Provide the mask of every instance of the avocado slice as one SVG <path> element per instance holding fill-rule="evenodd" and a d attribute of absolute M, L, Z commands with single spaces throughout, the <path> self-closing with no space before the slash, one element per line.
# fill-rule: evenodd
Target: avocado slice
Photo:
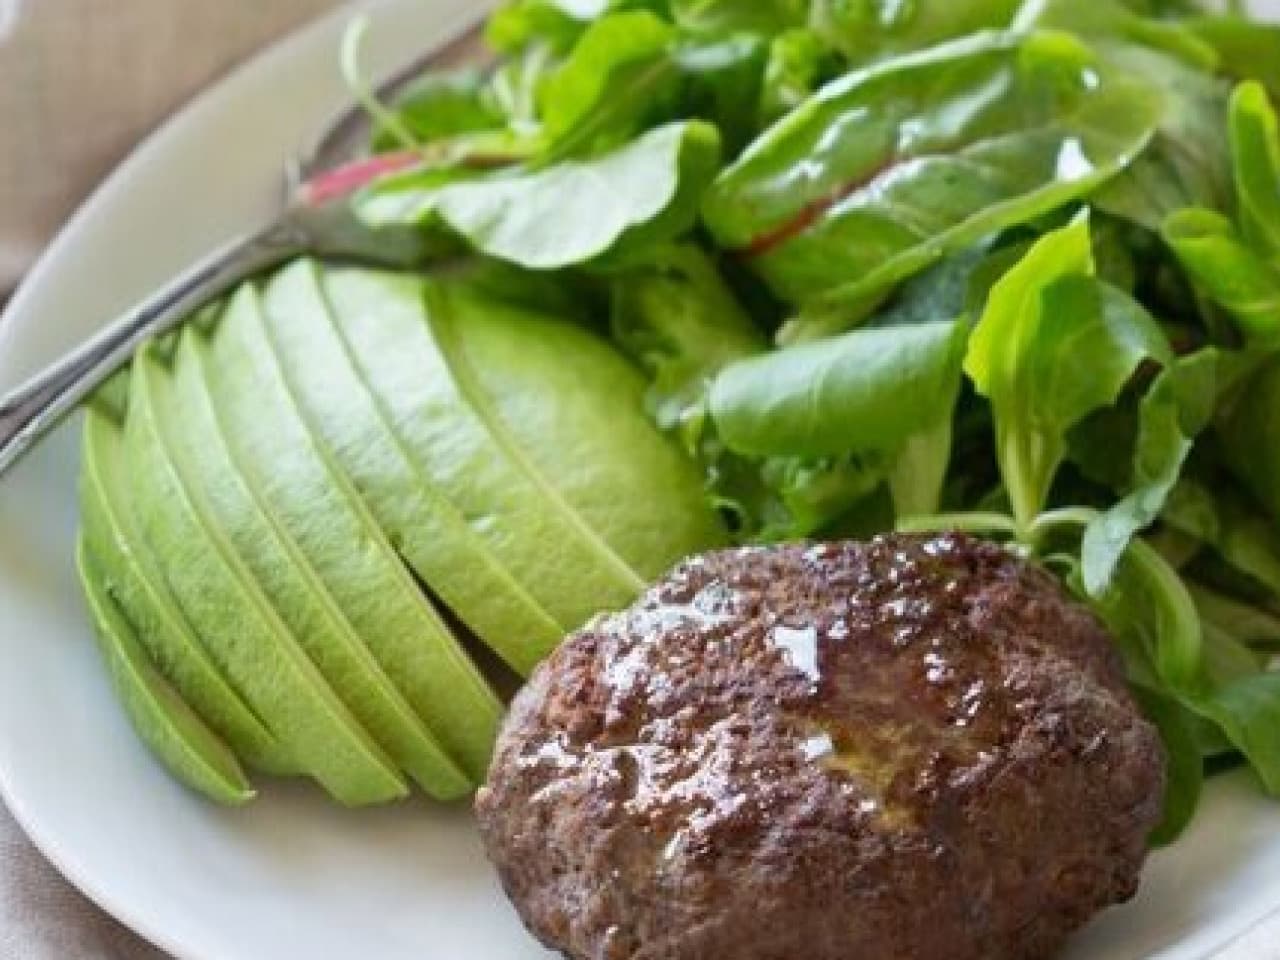
<path fill-rule="evenodd" d="M 191 459 L 192 450 L 213 443 L 209 429 L 181 420 L 172 384 L 155 345 L 148 345 L 135 357 L 125 435 L 125 448 L 142 530 L 188 620 L 232 682 L 300 764 L 340 802 L 352 806 L 390 801 L 407 795 L 408 788 L 391 761 L 336 694 L 280 616 L 222 528 L 213 499 L 228 494 L 218 486 L 227 483 L 225 464 L 220 478 L 203 477 Z"/>
<path fill-rule="evenodd" d="M 204 358 L 191 327 L 179 339 L 169 377 L 156 377 L 156 400 L 165 403 L 159 419 L 182 425 L 182 432 L 173 431 L 170 449 L 172 457 L 198 477 L 208 495 L 210 516 L 292 635 L 350 711 L 399 768 L 425 780 L 430 789 L 451 797 L 463 796 L 473 785 L 446 756 L 351 625 L 305 555 L 255 489 L 233 451 L 209 395 Z M 239 312 L 256 296 L 248 285 L 235 294 L 224 316 Z M 311 524 L 323 516 L 326 528 L 330 518 L 319 512 L 312 514 Z"/>
<path fill-rule="evenodd" d="M 80 576 L 95 626 L 99 647 L 107 663 L 114 688 L 139 735 L 175 778 L 220 804 L 238 806 L 254 798 L 254 792 L 231 750 L 189 707 L 150 662 L 147 653 L 108 592 L 101 568 L 82 540 L 78 543 L 77 560 Z"/>
<path fill-rule="evenodd" d="M 597 539 L 600 548 L 648 584 L 687 556 L 727 544 L 725 524 L 708 504 L 703 471 L 672 439 L 656 430 L 645 412 L 647 380 L 614 346 L 586 328 L 495 301 L 472 285 L 439 282 L 427 285 L 430 324 L 458 384 L 493 432 L 532 476 L 540 477 L 571 515 Z M 662 477 L 660 489 L 655 488 L 654 477 Z"/>
<path fill-rule="evenodd" d="M 462 295 L 466 282 L 440 278 L 427 280 L 370 271 L 330 270 L 323 275 L 324 290 L 334 317 L 358 367 L 422 469 L 454 504 L 479 521 L 473 525 L 559 622 L 573 628 L 601 610 L 624 608 L 648 583 L 619 535 L 610 531 L 623 492 L 653 509 L 639 509 L 634 499 L 625 511 L 661 526 L 675 511 L 660 504 L 668 492 L 637 490 L 637 483 L 614 487 L 656 441 L 666 444 L 644 417 L 640 375 L 614 356 L 606 344 L 570 323 L 543 318 L 477 291 Z M 579 421 L 581 410 L 600 405 L 600 393 L 583 391 L 578 380 L 596 360 L 617 380 L 609 388 L 631 405 L 614 407 L 614 415 L 634 420 L 649 438 L 634 453 L 598 429 L 586 445 L 573 441 L 564 423 Z M 556 364 L 546 365 L 547 351 L 532 352 L 527 360 L 517 350 L 490 357 L 496 364 L 482 381 L 459 333 L 475 324 L 497 337 L 510 336 L 527 345 L 534 336 L 546 338 Z M 554 444 L 569 444 L 554 465 L 531 454 L 522 420 L 548 428 Z M 491 381 L 509 377 L 527 385 L 544 378 L 540 388 L 512 394 L 503 408 L 488 394 Z M 688 554 L 723 540 L 718 530 L 705 542 L 683 544 L 645 562 L 661 570 Z M 715 524 L 700 489 L 688 508 Z M 672 482 L 679 494 L 692 467 L 672 457 L 678 468 Z M 632 441 L 638 430 L 622 428 L 617 435 Z M 571 356 L 582 346 L 588 350 L 586 361 Z M 607 504 L 588 517 L 583 506 Z"/>
<path fill-rule="evenodd" d="M 381 738 L 391 754 L 431 794 L 444 799 L 464 795 L 484 776 L 503 712 L 502 706 L 410 576 L 374 518 L 302 420 L 285 385 L 265 333 L 256 290 L 247 287 L 235 296 L 211 337 L 192 336 L 194 365 L 200 367 L 224 438 L 248 486 L 283 537 L 292 541 L 314 575 L 313 588 L 329 595 L 385 675 L 396 684 L 396 704 L 413 719 L 412 730 Z"/>
<path fill-rule="evenodd" d="M 121 426 L 95 405 L 86 411 L 81 484 L 82 536 L 86 549 L 96 558 L 102 584 L 110 590 L 116 604 L 159 671 L 185 701 L 250 765 L 265 772 L 284 774 L 299 772 L 273 735 L 222 674 L 176 604 L 135 522 L 130 491 L 125 487 L 121 448 L 123 441 Z"/>
<path fill-rule="evenodd" d="M 290 390 L 311 431 L 346 474 L 389 539 L 412 569 L 470 629 L 488 643 L 514 670 L 527 675 L 575 623 L 558 621 L 531 591 L 529 571 L 522 581 L 512 572 L 503 531 L 496 529 L 492 514 L 478 510 L 468 516 L 443 494 L 403 441 L 395 422 L 361 376 L 322 298 L 318 266 L 304 260 L 286 268 L 272 280 L 264 295 L 267 334 Z M 549 552 L 544 545 L 540 554 L 545 565 Z"/>
<path fill-rule="evenodd" d="M 323 288 L 335 322 L 362 375 L 420 469 L 438 489 L 470 519 L 471 527 L 507 565 L 513 574 L 566 629 L 574 629 L 596 611 L 626 607 L 646 585 L 640 575 L 604 546 L 558 496 L 546 478 L 532 472 L 481 409 L 477 410 L 467 382 L 459 383 L 427 308 L 427 281 L 415 277 L 359 271 L 331 270 L 322 274 Z"/>

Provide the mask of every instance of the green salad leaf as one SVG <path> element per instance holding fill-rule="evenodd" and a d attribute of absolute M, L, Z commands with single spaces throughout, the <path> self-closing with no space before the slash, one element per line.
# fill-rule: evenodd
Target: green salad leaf
<path fill-rule="evenodd" d="M 1235 321 L 1245 336 L 1251 340 L 1274 341 L 1280 334 L 1280 270 L 1249 244 L 1238 225 L 1227 217 L 1214 211 L 1191 207 L 1172 214 L 1162 227 L 1164 238 L 1190 276 L 1211 300 L 1222 307 Z"/>
<path fill-rule="evenodd" d="M 675 30 L 661 18 L 644 10 L 608 15 L 592 23 L 564 62 L 544 79 L 538 93 L 543 134 L 558 157 L 622 143 L 643 127 L 643 122 L 677 79 L 669 49 L 675 38 Z"/>
<path fill-rule="evenodd" d="M 1266 90 L 1258 83 L 1246 83 L 1237 88 L 1231 102 L 1230 129 L 1239 207 L 1238 215 L 1246 240 L 1262 254 L 1272 258 L 1280 255 L 1280 125 Z"/>
<path fill-rule="evenodd" d="M 1169 360 L 1169 347 L 1158 326 L 1142 306 L 1121 292 L 1096 280 L 1088 218 L 1081 215 L 1065 228 L 1045 235 L 994 287 L 969 347 L 964 367 L 980 392 L 990 399 L 995 414 L 998 457 L 1018 524 L 1026 526 L 1046 507 L 1051 484 L 1067 453 L 1067 431 L 1090 413 L 1114 402 L 1144 359 Z"/>
<path fill-rule="evenodd" d="M 679 236 L 693 224 L 699 195 L 719 167 L 720 143 L 715 129 L 698 121 L 661 126 L 618 150 L 593 160 L 568 161 L 539 170 L 438 184 L 431 173 L 422 174 L 423 186 L 418 190 L 402 178 L 393 189 L 375 187 L 360 203 L 360 214 L 373 226 L 439 220 L 486 254 L 532 269 L 549 270 L 585 263 L 608 253 L 617 254 Z"/>
<path fill-rule="evenodd" d="M 906 327 L 869 329 L 851 332 L 833 340 L 741 361 L 723 370 L 711 388 L 710 409 L 719 434 L 730 449 L 742 454 L 820 457 L 849 452 L 895 452 L 911 437 L 933 426 L 941 411 L 950 409 L 958 390 L 960 359 L 968 331 L 963 321 L 943 321 Z"/>
<path fill-rule="evenodd" d="M 1031 220 L 1096 189 L 1130 163 L 1148 143 L 1160 120 L 1160 96 L 1136 77 L 1110 75 L 1079 40 L 1060 34 L 984 34 L 885 62 L 834 81 L 768 132 L 715 182 L 704 204 L 704 217 L 719 244 L 742 251 L 779 296 L 802 304 L 817 320 L 795 331 L 801 340 L 849 328 L 898 283 L 946 255 L 971 246 L 986 235 Z"/>

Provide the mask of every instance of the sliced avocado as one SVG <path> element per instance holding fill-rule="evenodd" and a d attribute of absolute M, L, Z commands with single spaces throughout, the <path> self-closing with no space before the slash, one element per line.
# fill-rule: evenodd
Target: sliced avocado
<path fill-rule="evenodd" d="M 151 347 L 144 347 L 135 359 L 125 434 L 127 460 L 138 507 L 139 524 L 182 610 L 224 672 L 286 748 L 340 803 L 355 805 L 383 802 L 405 796 L 409 790 L 389 759 L 333 690 L 279 615 L 222 528 L 214 501 L 229 494 L 220 488 L 229 478 L 202 476 L 191 460 L 192 449 L 215 442 L 208 429 L 181 420 L 169 375 Z"/>
<path fill-rule="evenodd" d="M 153 666 L 133 630 L 108 593 L 100 567 L 81 540 L 78 546 L 77 558 L 80 576 L 95 624 L 100 649 L 108 665 L 113 685 L 140 737 L 176 778 L 219 804 L 240 806 L 253 798 L 254 792 L 229 747 L 196 715 Z"/>
<path fill-rule="evenodd" d="M 177 465 L 198 477 L 206 492 L 209 515 L 280 619 L 347 708 L 399 768 L 406 757 L 419 767 L 427 750 L 435 763 L 432 784 L 441 783 L 440 772 L 447 773 L 451 796 L 467 790 L 465 778 L 440 751 L 415 713 L 371 654 L 313 570 L 310 562 L 260 499 L 233 454 L 209 396 L 202 354 L 195 341 L 199 334 L 189 328 L 178 342 L 170 376 L 154 379 L 156 401 L 164 403 L 159 420 L 183 427 L 172 432 L 168 449 Z M 250 287 L 242 287 L 227 308 L 228 313 L 243 309 L 244 301 L 256 296 Z M 310 522 L 328 524 L 328 517 L 315 512 Z"/>
<path fill-rule="evenodd" d="M 707 501 L 704 472 L 671 439 L 656 430 L 645 412 L 646 378 L 611 344 L 583 327 L 497 302 L 472 286 L 456 283 L 433 283 L 428 286 L 428 307 L 432 327 L 458 384 L 487 423 L 531 475 L 541 478 L 568 512 L 598 539 L 601 549 L 648 583 L 689 555 L 727 544 L 727 530 Z"/>
<path fill-rule="evenodd" d="M 97 407 L 87 410 L 81 483 L 82 533 L 86 547 L 98 561 L 96 568 L 157 669 L 198 714 L 250 765 L 267 772 L 285 774 L 298 772 L 268 729 L 225 678 L 178 608 L 137 526 L 121 460 L 123 436 L 119 425 Z"/>
<path fill-rule="evenodd" d="M 304 260 L 285 269 L 270 283 L 264 298 L 268 336 L 302 416 L 361 495 L 375 519 L 416 574 L 434 590 L 444 603 L 517 671 L 527 675 L 575 623 L 558 622 L 524 582 L 514 577 L 504 551 L 505 535 L 486 511 L 466 515 L 441 492 L 404 443 L 392 417 L 364 382 L 332 320 L 319 284 L 318 267 Z M 540 552 L 544 565 L 555 548 L 544 546 Z"/>
<path fill-rule="evenodd" d="M 371 700 L 394 680 L 388 705 L 371 711 L 366 723 L 400 765 L 434 796 L 450 799 L 467 794 L 484 775 L 503 711 L 498 697 L 476 682 L 455 640 L 410 576 L 355 491 L 311 435 L 294 406 L 265 335 L 256 291 L 246 287 L 234 298 L 211 337 L 193 336 L 179 348 L 179 363 L 199 367 L 224 439 L 255 500 L 275 529 L 262 532 L 296 548 L 294 562 L 308 583 L 287 586 L 327 595 L 341 612 L 343 630 L 364 644 L 376 665 L 375 678 L 388 678 L 366 691 Z M 282 610 L 302 604 L 281 594 L 276 603 Z M 431 708 L 420 720 L 411 705 L 419 702 Z M 444 684 L 451 688 L 451 698 L 439 696 Z"/>
<path fill-rule="evenodd" d="M 357 367 L 421 474 L 466 516 L 472 529 L 544 608 L 566 629 L 576 628 L 589 613 L 627 605 L 644 585 L 639 575 L 601 546 L 550 493 L 542 478 L 531 476 L 461 389 L 427 317 L 424 280 L 407 276 L 339 270 L 323 273 L 323 287 L 334 321 Z"/>

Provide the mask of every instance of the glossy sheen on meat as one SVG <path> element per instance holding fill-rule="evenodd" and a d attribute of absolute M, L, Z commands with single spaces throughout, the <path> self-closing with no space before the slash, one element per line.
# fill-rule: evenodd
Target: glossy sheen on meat
<path fill-rule="evenodd" d="M 567 640 L 516 700 L 477 810 L 488 851 L 526 924 L 547 945 L 580 960 L 993 960 L 1046 957 L 1098 910 L 1133 895 L 1163 794 L 1164 758 L 1155 730 L 1138 715 L 1107 634 L 1089 611 L 1070 601 L 1052 577 L 995 546 L 959 536 L 893 537 L 862 544 L 741 549 L 689 560 L 627 612 L 600 619 Z"/>

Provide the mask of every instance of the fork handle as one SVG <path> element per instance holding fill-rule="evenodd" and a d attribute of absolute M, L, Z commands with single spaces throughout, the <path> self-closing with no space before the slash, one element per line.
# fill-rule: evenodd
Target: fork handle
<path fill-rule="evenodd" d="M 192 311 L 222 295 L 247 278 L 278 265 L 305 250 L 307 241 L 287 217 L 229 244 L 197 263 L 154 295 L 125 313 L 87 342 L 0 400 L 0 477 L 42 437 L 52 429 L 127 362 L 142 343 L 175 327 Z"/>

